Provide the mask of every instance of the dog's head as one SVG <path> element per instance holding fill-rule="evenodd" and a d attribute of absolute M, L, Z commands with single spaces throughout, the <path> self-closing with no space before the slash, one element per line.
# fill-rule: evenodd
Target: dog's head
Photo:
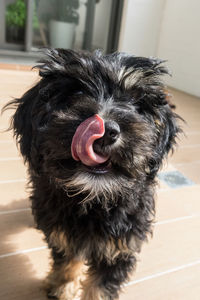
<path fill-rule="evenodd" d="M 136 57 L 122 53 L 103 55 L 98 51 L 93 54 L 68 50 L 56 49 L 46 51 L 47 57 L 37 66 L 40 71 L 41 80 L 20 99 L 15 100 L 18 106 L 13 118 L 14 131 L 20 145 L 21 153 L 29 164 L 31 172 L 38 176 L 43 176 L 65 188 L 68 194 L 73 195 L 81 193 L 88 200 L 102 195 L 106 198 L 111 198 L 122 193 L 129 193 L 131 189 L 139 183 L 152 182 L 164 158 L 175 143 L 175 138 L 179 130 L 176 124 L 176 116 L 172 111 L 166 99 L 166 93 L 160 76 L 168 73 L 161 60 Z"/>

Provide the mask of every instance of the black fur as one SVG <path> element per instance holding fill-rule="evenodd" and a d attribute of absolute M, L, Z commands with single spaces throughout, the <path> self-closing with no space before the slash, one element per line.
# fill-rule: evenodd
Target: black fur
<path fill-rule="evenodd" d="M 131 56 L 124 53 L 116 53 L 108 55 L 103 55 L 98 51 L 93 54 L 60 49 L 46 50 L 47 58 L 41 61 L 38 67 L 40 71 L 41 80 L 21 98 L 11 102 L 18 106 L 13 117 L 13 128 L 22 153 L 29 168 L 30 180 L 32 184 L 32 210 L 38 228 L 44 232 L 48 244 L 51 249 L 56 266 L 61 265 L 74 258 L 84 260 L 89 266 L 88 275 L 96 279 L 96 289 L 101 292 L 96 292 L 95 300 L 117 298 L 121 286 L 135 266 L 136 261 L 135 253 L 140 251 L 140 244 L 147 239 L 147 235 L 151 232 L 151 226 L 155 211 L 154 196 L 155 177 L 163 160 L 174 146 L 176 137 L 179 130 L 176 121 L 177 117 L 166 100 L 166 93 L 160 76 L 168 73 L 161 60 Z M 99 112 L 103 112 L 103 119 L 115 121 L 119 125 L 121 133 L 121 144 L 105 145 L 101 142 L 103 138 L 95 142 L 96 151 L 110 155 L 110 170 L 105 174 L 94 174 L 93 170 L 86 168 L 78 161 L 73 160 L 71 153 L 71 141 L 76 129 L 81 122 Z M 49 296 L 61 297 L 57 291 L 63 283 L 54 283 L 50 282 Z M 87 286 L 88 292 L 82 299 L 93 300 L 90 291 L 91 286 Z M 55 244 L 58 239 L 59 245 Z"/>

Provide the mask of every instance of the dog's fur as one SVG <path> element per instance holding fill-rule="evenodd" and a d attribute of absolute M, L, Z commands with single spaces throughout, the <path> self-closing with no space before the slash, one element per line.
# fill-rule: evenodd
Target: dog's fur
<path fill-rule="evenodd" d="M 32 209 L 37 228 L 43 231 L 52 254 L 53 262 L 52 269 L 47 279 L 48 296 L 63 299 L 73 299 L 74 293 L 66 293 L 64 288 L 78 277 L 82 264 L 86 263 L 88 267 L 86 280 L 82 284 L 81 300 L 106 300 L 117 299 L 122 284 L 127 281 L 136 264 L 136 253 L 140 251 L 141 245 L 150 232 L 155 210 L 154 195 L 155 178 L 163 160 L 175 144 L 175 139 L 179 131 L 177 124 L 177 116 L 171 109 L 167 101 L 166 92 L 160 76 L 168 73 L 161 60 L 133 56 L 122 53 L 103 55 L 98 50 L 93 54 L 60 49 L 46 49 L 47 58 L 41 61 L 39 65 L 41 80 L 19 99 L 12 102 L 17 108 L 12 120 L 12 126 L 23 156 L 29 167 L 30 181 L 32 185 Z M 96 151 L 110 156 L 110 170 L 104 174 L 96 174 L 93 169 L 86 168 L 80 162 L 73 159 L 71 153 L 71 142 L 77 127 L 86 119 L 98 113 L 105 121 L 114 121 L 120 126 L 120 136 L 114 144 L 95 143 Z"/>

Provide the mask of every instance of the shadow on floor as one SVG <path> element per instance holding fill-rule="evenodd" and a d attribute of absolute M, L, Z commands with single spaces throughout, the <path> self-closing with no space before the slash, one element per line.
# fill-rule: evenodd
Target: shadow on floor
<path fill-rule="evenodd" d="M 15 234 L 16 235 L 26 230 L 27 228 L 34 227 L 33 219 L 29 210 L 23 213 L 9 214 L 5 214 L 0 216 L 1 229 L 0 236 L 0 247 L 1 251 L 0 264 L 0 299 L 13 300 L 43 300 L 47 299 L 43 290 L 43 280 L 36 278 L 36 269 L 27 254 L 20 254 L 8 256 L 6 257 L 7 254 L 16 252 L 19 249 L 16 249 L 16 245 L 12 242 L 11 235 Z M 2 207 L 5 210 L 9 210 L 13 207 L 12 203 L 6 207 L 5 205 L 0 207 L 0 211 Z M 23 207 L 24 199 L 22 199 L 17 205 Z M 31 253 L 34 261 L 34 255 L 36 258 L 39 254 L 36 252 Z M 16 204 L 17 201 L 13 201 L 14 207 Z M 49 255 L 45 252 L 45 257 Z"/>

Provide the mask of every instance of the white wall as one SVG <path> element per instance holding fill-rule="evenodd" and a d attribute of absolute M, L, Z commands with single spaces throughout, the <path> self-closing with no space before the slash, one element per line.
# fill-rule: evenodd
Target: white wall
<path fill-rule="evenodd" d="M 173 77 L 169 81 L 169 85 L 194 95 L 200 96 L 200 0 L 167 0 L 164 12 L 157 54 L 158 56 L 168 60 L 171 71 L 172 69 Z"/>
<path fill-rule="evenodd" d="M 155 56 L 157 48 L 159 36 L 160 26 L 161 19 L 165 0 L 126 0 L 126 4 L 125 11 L 123 18 L 123 23 L 122 34 L 120 38 L 119 50 L 138 55 L 143 56 Z"/>
<path fill-rule="evenodd" d="M 200 0 L 126 0 L 126 7 L 123 18 L 123 25 L 120 39 L 119 50 L 125 51 L 133 54 L 145 56 L 156 56 L 168 60 L 168 64 L 171 70 L 173 75 L 168 84 L 173 87 L 200 97 Z"/>

